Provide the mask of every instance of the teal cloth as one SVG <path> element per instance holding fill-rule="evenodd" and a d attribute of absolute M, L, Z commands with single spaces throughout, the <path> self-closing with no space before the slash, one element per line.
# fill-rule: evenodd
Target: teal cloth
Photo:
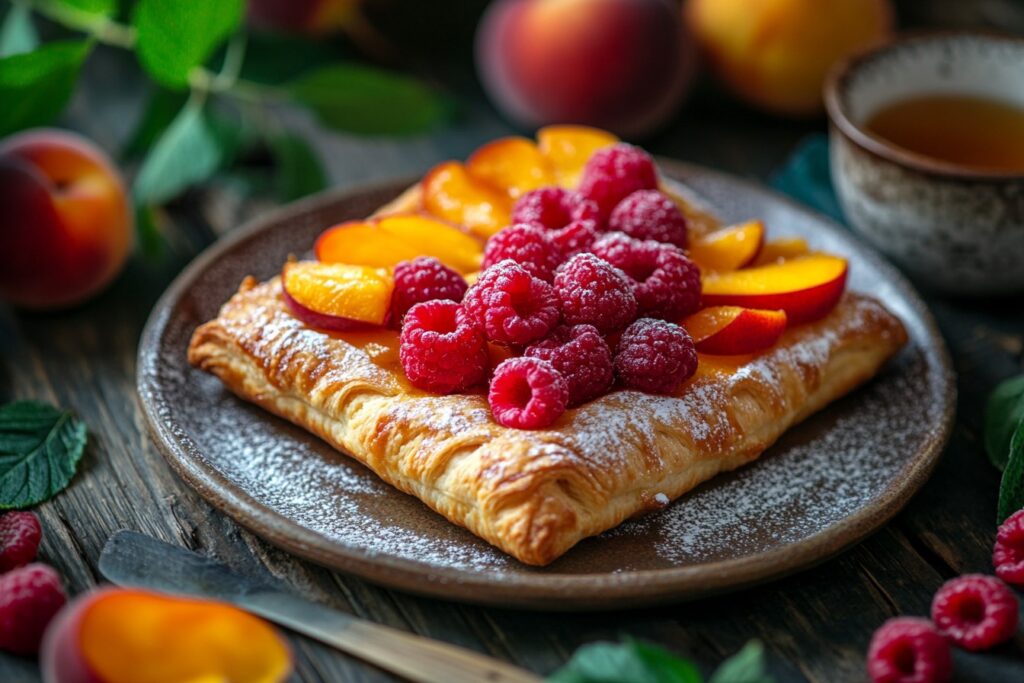
<path fill-rule="evenodd" d="M 819 134 L 808 138 L 801 142 L 786 162 L 775 173 L 770 180 L 770 184 L 777 190 L 829 216 L 841 224 L 847 225 L 832 185 L 829 164 L 829 144 L 827 136 Z"/>

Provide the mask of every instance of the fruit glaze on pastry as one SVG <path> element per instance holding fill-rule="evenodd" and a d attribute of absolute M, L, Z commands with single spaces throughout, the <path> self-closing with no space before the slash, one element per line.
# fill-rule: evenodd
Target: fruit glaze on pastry
<path fill-rule="evenodd" d="M 218 376 L 234 393 L 309 430 L 371 468 L 380 477 L 525 563 L 547 565 L 582 539 L 616 526 L 628 517 L 661 508 L 711 476 L 755 460 L 783 431 L 872 377 L 907 340 L 902 324 L 876 300 L 845 291 L 847 260 L 814 251 L 801 239 L 766 240 L 761 221 L 720 228 L 713 217 L 673 194 L 646 153 L 596 129 L 560 126 L 541 129 L 536 143 L 523 138 L 500 139 L 483 146 L 464 163 L 444 162 L 371 218 L 329 227 L 315 243 L 316 260 L 287 262 L 280 276 L 260 284 L 248 277 L 215 319 L 196 329 L 189 352 L 191 363 Z"/>

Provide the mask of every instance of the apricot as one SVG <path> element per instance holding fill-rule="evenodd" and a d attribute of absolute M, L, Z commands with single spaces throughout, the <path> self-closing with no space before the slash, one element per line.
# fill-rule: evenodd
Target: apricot
<path fill-rule="evenodd" d="M 51 129 L 39 129 L 14 135 L 0 144 L 0 273 L 0 297 L 25 308 L 48 309 L 65 307 L 80 303 L 104 289 L 122 269 L 134 245 L 134 219 L 122 178 L 105 153 L 83 137 L 69 132 Z"/>
<path fill-rule="evenodd" d="M 812 116 L 822 112 L 822 87 L 830 67 L 854 53 L 881 42 L 891 34 L 895 17 L 889 0 L 697 0 L 687 0 L 685 13 L 713 69 L 722 82 L 743 100 L 774 113 L 791 116 Z"/>
<path fill-rule="evenodd" d="M 393 280 L 387 270 L 359 265 L 307 261 L 286 263 L 282 272 L 282 286 L 285 301 L 296 317 L 314 327 L 331 330 L 348 330 L 383 325 L 387 318 L 394 286 Z"/>
<path fill-rule="evenodd" d="M 754 261 L 763 245 L 765 231 L 763 223 L 757 220 L 738 225 L 719 229 L 699 237 L 692 242 L 689 248 L 689 255 L 700 267 L 702 271 L 724 272 L 740 269 Z"/>
<path fill-rule="evenodd" d="M 477 180 L 490 184 L 507 192 L 514 199 L 534 189 L 555 184 L 555 175 L 547 160 L 533 141 L 520 137 L 507 137 L 495 140 L 480 147 L 467 159 L 465 166 L 470 175 Z"/>
<path fill-rule="evenodd" d="M 323 35 L 345 24 L 358 9 L 359 0 L 249 0 L 247 4 L 247 15 L 249 23 L 256 27 L 284 33 L 311 35 Z"/>
<path fill-rule="evenodd" d="M 670 0 L 496 0 L 481 20 L 476 37 L 476 61 L 478 73 L 492 101 L 507 117 L 525 128 L 570 122 L 600 127 L 625 136 L 642 136 L 662 125 L 676 112 L 694 76 L 696 61 L 694 44 L 685 27 L 678 4 Z"/>
<path fill-rule="evenodd" d="M 751 354 L 774 345 L 786 329 L 787 317 L 784 311 L 762 310 L 744 308 L 736 306 L 712 306 L 701 310 L 685 319 L 680 323 L 692 337 L 697 350 L 702 353 L 725 355 Z"/>
<path fill-rule="evenodd" d="M 758 266 L 781 262 L 805 255 L 810 251 L 806 240 L 799 238 L 780 238 L 765 243 L 751 265 Z"/>
<path fill-rule="evenodd" d="M 105 588 L 85 595 L 68 604 L 57 616 L 44 637 L 40 660 L 45 683 L 177 683 L 189 681 L 231 681 L 235 683 L 277 683 L 287 679 L 292 669 L 292 655 L 288 643 L 264 621 L 228 604 L 169 596 L 140 590 Z"/>
<path fill-rule="evenodd" d="M 539 150 L 552 168 L 559 185 L 572 190 L 578 185 L 583 168 L 593 153 L 599 149 L 613 145 L 619 141 L 618 137 L 600 129 L 583 126 L 567 125 L 552 125 L 541 128 L 536 135 Z"/>
<path fill-rule="evenodd" d="M 513 200 L 507 193 L 472 177 L 463 165 L 453 160 L 438 165 L 426 174 L 421 183 L 423 198 L 423 206 L 427 212 L 446 221 L 466 227 L 470 232 L 484 238 L 488 238 L 509 224 Z"/>

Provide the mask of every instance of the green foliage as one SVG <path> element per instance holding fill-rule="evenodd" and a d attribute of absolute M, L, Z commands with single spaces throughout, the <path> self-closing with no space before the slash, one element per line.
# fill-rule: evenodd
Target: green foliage
<path fill-rule="evenodd" d="M 122 149 L 120 154 L 127 159 L 133 159 L 143 156 L 155 143 L 175 118 L 188 100 L 187 93 L 156 87 L 150 96 L 145 108 L 134 130 Z"/>
<path fill-rule="evenodd" d="M 0 27 L 0 57 L 6 57 L 31 51 L 35 49 L 39 42 L 38 35 L 31 18 L 31 13 L 26 5 L 16 3 L 11 6 L 4 19 L 4 23 Z"/>
<path fill-rule="evenodd" d="M 997 387 L 988 400 L 984 424 L 984 442 L 989 459 L 1001 471 L 1006 468 L 1009 457 L 1011 439 L 1024 417 L 1024 375 L 1004 381 Z"/>
<path fill-rule="evenodd" d="M 620 643 L 598 642 L 579 648 L 565 666 L 547 679 L 548 683 L 701 683 L 701 676 L 693 665 L 660 648 L 647 644 L 631 640 Z"/>
<path fill-rule="evenodd" d="M 83 453 L 87 438 L 86 427 L 68 411 L 62 411 L 43 403 L 26 401 L 8 404 L 0 408 L 0 509 L 17 509 L 30 507 L 48 499 L 66 487 L 74 475 Z"/>
<path fill-rule="evenodd" d="M 758 641 L 751 641 L 734 656 L 722 663 L 708 683 L 772 683 L 772 679 L 765 671 L 764 649 L 762 644 Z"/>
<path fill-rule="evenodd" d="M 281 134 L 270 139 L 270 147 L 278 166 L 278 197 L 283 201 L 291 201 L 324 189 L 327 184 L 326 174 L 316 153 L 303 138 L 290 134 Z"/>
<path fill-rule="evenodd" d="M 30 52 L 0 58 L 0 111 L 0 135 L 5 135 L 21 129 L 48 123 L 61 112 L 71 95 L 82 63 L 89 51 L 89 42 L 71 40 L 48 43 Z"/>
<path fill-rule="evenodd" d="M 997 523 L 1000 524 L 1013 514 L 1019 510 L 1024 509 L 1024 419 L 1018 423 L 1016 430 L 1010 440 L 1008 461 L 1003 474 L 999 493 L 997 515 Z"/>
<path fill-rule="evenodd" d="M 108 17 L 113 15 L 118 9 L 118 5 L 116 0 L 57 0 L 60 4 L 85 14 L 103 17 Z"/>

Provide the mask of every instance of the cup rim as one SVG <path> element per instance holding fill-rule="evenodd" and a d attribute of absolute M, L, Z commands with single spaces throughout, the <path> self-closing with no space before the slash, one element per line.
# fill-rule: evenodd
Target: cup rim
<path fill-rule="evenodd" d="M 944 161 L 908 150 L 871 133 L 850 119 L 841 95 L 854 73 L 866 64 L 911 44 L 966 38 L 1012 43 L 1024 47 L 1024 37 L 994 30 L 976 29 L 962 30 L 934 29 L 904 32 L 881 44 L 847 58 L 830 70 L 824 88 L 825 105 L 831 124 L 855 144 L 873 154 L 898 165 L 932 175 L 954 178 L 977 180 L 1024 180 L 1024 171 L 1007 171 L 979 169 Z"/>

